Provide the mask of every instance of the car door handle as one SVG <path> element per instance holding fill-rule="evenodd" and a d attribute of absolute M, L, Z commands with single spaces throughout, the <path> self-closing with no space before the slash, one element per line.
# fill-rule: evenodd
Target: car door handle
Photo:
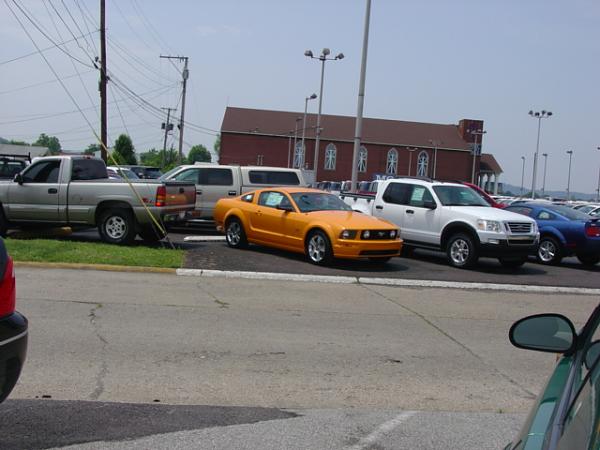
<path fill-rule="evenodd" d="M 202 195 L 202 190 L 197 190 L 196 193 L 198 195 Z"/>
<path fill-rule="evenodd" d="M 237 191 L 229 191 L 228 194 L 230 196 L 235 196 L 237 193 Z"/>
<path fill-rule="evenodd" d="M 56 194 L 58 193 L 58 189 L 56 188 L 49 188 L 48 191 L 49 194 Z"/>
<path fill-rule="evenodd" d="M 376 205 L 375 208 L 379 210 L 382 210 L 383 208 L 383 206 L 381 205 Z"/>
<path fill-rule="evenodd" d="M 410 214 L 414 214 L 414 210 L 409 210 L 411 209 L 405 211 L 407 212 L 405 213 Z"/>
<path fill-rule="evenodd" d="M 182 194 L 184 193 L 184 188 L 180 187 L 182 188 L 179 188 L 179 193 Z"/>

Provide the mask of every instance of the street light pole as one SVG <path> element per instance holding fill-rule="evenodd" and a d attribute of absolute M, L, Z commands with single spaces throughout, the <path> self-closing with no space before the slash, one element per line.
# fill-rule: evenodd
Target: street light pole
<path fill-rule="evenodd" d="M 567 189 L 567 201 L 570 201 L 570 187 L 571 167 L 572 157 L 573 151 L 571 150 L 566 151 L 566 152 L 569 156 L 568 178 Z"/>
<path fill-rule="evenodd" d="M 297 117 L 295 121 L 294 136 L 294 155 L 296 154 L 297 150 L 297 138 L 298 126 L 298 122 L 302 120 L 302 117 Z M 304 155 L 302 155 L 302 160 L 304 159 Z"/>
<path fill-rule="evenodd" d="M 324 81 L 325 62 L 328 61 L 340 60 L 344 58 L 343 53 L 340 53 L 333 58 L 326 58 L 331 52 L 329 48 L 323 48 L 320 56 L 316 58 L 311 50 L 306 50 L 304 55 L 312 59 L 316 59 L 320 60 L 322 64 L 321 71 L 319 102 L 316 130 L 315 148 L 314 155 L 314 162 L 313 167 L 315 174 L 315 182 L 317 179 L 317 173 L 319 148 L 321 129 L 320 125 L 322 108 L 322 104 Z"/>
<path fill-rule="evenodd" d="M 305 152 L 305 137 L 306 127 L 307 111 L 308 101 L 317 98 L 317 95 L 314 93 L 308 97 L 305 97 L 305 106 L 303 119 L 302 136 L 301 141 L 303 156 Z"/>
<path fill-rule="evenodd" d="M 532 117 L 538 119 L 538 126 L 537 139 L 536 150 L 534 154 L 533 166 L 532 187 L 532 199 L 535 199 L 536 180 L 537 170 L 537 164 L 539 149 L 540 137 L 541 123 L 541 119 L 550 117 L 553 113 L 549 111 L 543 110 L 540 112 L 530 110 L 528 114 Z"/>
<path fill-rule="evenodd" d="M 544 158 L 544 173 L 543 178 L 542 193 L 542 197 L 546 196 L 545 195 L 545 184 L 546 178 L 547 160 L 548 154 L 546 153 L 542 153 L 542 155 Z"/>
<path fill-rule="evenodd" d="M 521 199 L 523 197 L 524 183 L 525 163 L 525 156 L 521 156 L 522 162 L 522 171 L 521 190 L 520 195 Z"/>
<path fill-rule="evenodd" d="M 412 154 L 417 150 L 418 150 L 417 148 L 413 148 L 407 147 L 407 149 L 409 152 L 409 159 L 408 172 L 408 176 L 411 176 L 412 160 Z"/>
<path fill-rule="evenodd" d="M 471 183 L 476 185 L 475 180 L 475 168 L 476 158 L 478 153 L 477 146 L 477 138 L 478 136 L 482 136 L 488 132 L 480 129 L 476 129 L 478 130 L 473 130 L 472 129 L 471 134 L 475 136 L 475 140 L 473 154 L 472 172 Z"/>

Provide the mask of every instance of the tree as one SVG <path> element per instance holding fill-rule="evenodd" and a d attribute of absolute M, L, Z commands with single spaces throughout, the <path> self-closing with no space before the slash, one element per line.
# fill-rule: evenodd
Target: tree
<path fill-rule="evenodd" d="M 54 136 L 49 136 L 42 132 L 36 142 L 33 143 L 34 146 L 38 146 L 47 147 L 49 155 L 54 155 L 59 154 L 61 150 L 61 146 L 60 142 L 58 138 Z"/>
<path fill-rule="evenodd" d="M 13 145 L 28 146 L 31 145 L 24 141 L 11 140 L 6 143 Z"/>
<path fill-rule="evenodd" d="M 177 165 L 177 161 L 178 153 L 173 147 L 165 151 L 161 150 L 152 149 L 146 152 L 140 154 L 140 160 L 141 164 L 149 166 L 160 167 L 165 171 L 167 171 L 171 169 Z"/>
<path fill-rule="evenodd" d="M 221 137 L 219 133 L 214 143 L 213 148 L 214 151 L 218 158 L 220 156 L 221 146 Z"/>
<path fill-rule="evenodd" d="M 91 143 L 93 144 L 89 144 L 87 148 L 84 150 L 84 154 L 89 155 L 93 155 L 97 152 L 99 152 L 101 151 L 101 147 L 100 145 L 96 143 Z"/>
<path fill-rule="evenodd" d="M 211 153 L 207 150 L 205 146 L 200 144 L 192 147 L 189 152 L 187 158 L 188 164 L 193 164 L 196 162 L 211 162 L 212 158 Z"/>
<path fill-rule="evenodd" d="M 121 161 L 120 164 L 124 164 L 133 165 L 137 164 L 137 161 L 133 144 L 130 137 L 125 134 L 121 134 L 115 142 L 113 155 L 118 154 L 117 162 L 120 158 Z"/>

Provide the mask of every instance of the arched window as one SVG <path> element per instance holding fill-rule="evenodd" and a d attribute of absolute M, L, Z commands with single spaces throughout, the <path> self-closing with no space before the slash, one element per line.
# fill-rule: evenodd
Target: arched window
<path fill-rule="evenodd" d="M 325 150 L 325 162 L 324 169 L 327 170 L 335 170 L 336 166 L 337 149 L 336 148 L 334 144 L 330 143 L 331 144 L 328 144 Z"/>
<path fill-rule="evenodd" d="M 305 150 L 303 146 L 301 141 L 297 143 L 294 152 L 294 154 L 293 167 L 302 169 L 304 166 L 304 160 Z"/>
<path fill-rule="evenodd" d="M 397 149 L 393 148 L 388 151 L 387 157 L 386 174 L 391 175 L 396 175 L 397 173 L 398 155 Z"/>
<path fill-rule="evenodd" d="M 367 147 L 361 146 L 360 148 L 358 160 L 358 172 L 366 172 L 367 170 L 367 166 L 368 152 L 366 148 Z"/>
<path fill-rule="evenodd" d="M 417 163 L 417 176 L 424 177 L 426 177 L 428 173 L 429 156 L 426 151 L 422 151 L 418 156 Z"/>

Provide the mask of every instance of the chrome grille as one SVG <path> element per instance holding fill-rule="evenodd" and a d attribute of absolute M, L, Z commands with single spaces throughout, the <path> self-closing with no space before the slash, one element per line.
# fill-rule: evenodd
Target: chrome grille
<path fill-rule="evenodd" d="M 528 222 L 508 222 L 507 225 L 511 233 L 517 234 L 522 234 L 531 233 L 532 231 L 532 224 Z"/>

